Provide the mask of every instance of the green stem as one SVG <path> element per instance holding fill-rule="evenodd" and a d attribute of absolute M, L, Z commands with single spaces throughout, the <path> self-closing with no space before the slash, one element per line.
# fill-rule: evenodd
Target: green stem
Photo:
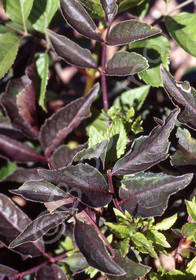
<path fill-rule="evenodd" d="M 5 23 L 1 23 L 1 24 L 12 31 L 13 31 L 19 34 L 20 35 L 24 36 L 22 37 L 28 36 L 30 35 L 26 32 L 20 30 L 16 28 Z"/>
<path fill-rule="evenodd" d="M 179 9 L 180 9 L 189 4 L 195 1 L 193 0 L 188 0 L 186 1 L 181 4 L 180 4 L 171 10 L 166 13 L 165 15 L 168 15 L 174 12 Z"/>
<path fill-rule="evenodd" d="M 153 21 L 151 25 L 153 26 L 161 21 L 164 17 L 165 16 L 167 16 L 171 14 L 177 10 L 182 8 L 187 5 L 195 1 L 193 0 L 188 0 L 184 2 L 185 3 L 180 4 L 171 10 L 169 11 L 167 11 L 167 8 L 165 14 L 160 16 L 159 18 L 154 21 Z"/>

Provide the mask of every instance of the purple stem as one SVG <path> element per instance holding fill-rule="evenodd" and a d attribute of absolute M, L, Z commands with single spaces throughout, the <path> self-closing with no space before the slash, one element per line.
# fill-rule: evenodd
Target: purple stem
<path fill-rule="evenodd" d="M 64 253 L 60 255 L 52 258 L 52 257 L 49 258 L 51 259 L 47 261 L 32 268 L 20 273 L 7 277 L 8 280 L 21 279 L 26 275 L 34 273 L 40 269 L 42 267 L 51 263 L 55 263 L 64 258 L 68 256 L 66 255 L 68 254 Z"/>
<path fill-rule="evenodd" d="M 111 193 L 112 193 L 114 198 L 113 199 L 115 206 L 118 210 L 122 211 L 118 200 L 115 193 L 112 180 L 112 174 L 111 170 L 109 170 L 107 171 L 108 181 L 109 185 Z"/>

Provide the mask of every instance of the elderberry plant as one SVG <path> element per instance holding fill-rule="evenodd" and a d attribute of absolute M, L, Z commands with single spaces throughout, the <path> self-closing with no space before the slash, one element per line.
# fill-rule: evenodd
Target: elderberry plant
<path fill-rule="evenodd" d="M 159 259 L 160 254 L 167 255 L 171 246 L 164 232 L 170 230 L 177 221 L 177 214 L 158 220 L 154 217 L 162 216 L 167 207 L 170 196 L 187 187 L 193 179 L 195 160 L 195 139 L 191 137 L 189 130 L 196 130 L 196 90 L 187 82 L 177 82 L 168 70 L 169 41 L 161 34 L 161 30 L 137 19 L 122 19 L 123 12 L 135 13 L 142 17 L 148 11 L 149 1 L 107 0 L 94 1 L 60 0 L 60 11 L 68 26 L 92 43 L 91 48 L 87 48 L 73 40 L 50 29 L 49 24 L 58 8 L 58 0 L 48 0 L 45 4 L 37 0 L 15 1 L 3 0 L 3 7 L 11 22 L 1 24 L 0 42 L 2 49 L 0 53 L 0 75 L 2 79 L 14 62 L 20 44 L 33 39 L 39 46 L 33 56 L 33 63 L 26 68 L 25 75 L 10 80 L 1 96 L 0 156 L 7 160 L 7 167 L 1 169 L 3 183 L 12 182 L 23 184 L 18 188 L 9 190 L 13 195 L 21 196 L 28 201 L 41 203 L 45 208 L 33 221 L 5 194 L 0 194 L 0 240 L 4 246 L 25 258 L 42 256 L 40 262 L 28 270 L 20 272 L 4 264 L 0 265 L 0 279 L 20 279 L 29 275 L 38 280 L 52 275 L 53 279 L 73 279 L 74 275 L 84 271 L 92 278 L 99 272 L 107 279 L 172 279 L 176 276 L 185 279 L 192 279 L 196 273 L 194 266 L 195 258 L 190 261 L 184 271 L 166 272 L 162 267 L 155 272 L 150 260 Z M 58 56 L 84 73 L 88 82 L 84 95 L 67 104 L 51 115 L 47 111 L 46 89 L 49 78 L 49 68 L 51 61 Z M 156 125 L 147 136 L 143 134 L 141 109 L 151 87 L 163 86 L 175 107 L 162 119 L 156 118 Z M 172 17 L 168 11 L 164 17 L 168 31 L 174 40 L 191 55 L 195 56 L 195 43 L 190 36 L 195 36 L 192 27 L 196 19 L 195 14 L 181 13 Z M 109 106 L 116 93 L 108 89 L 108 79 L 115 77 L 120 78 L 130 76 L 130 81 L 141 83 L 132 76 L 136 74 L 147 84 L 129 90 L 116 97 L 113 106 Z M 189 221 L 181 229 L 181 240 L 190 247 L 195 241 L 195 199 L 191 202 L 186 201 Z M 79 127 L 83 122 L 89 139 L 71 149 L 65 142 L 72 132 Z M 177 128 L 178 145 L 171 155 L 170 140 Z M 45 248 L 60 239 L 55 257 Z M 52 240 L 42 238 L 56 228 L 56 235 Z M 94 104 L 102 97 L 103 109 L 99 111 Z M 172 168 L 160 165 L 170 157 Z M 112 57 L 107 59 L 110 47 L 114 47 Z M 184 5 L 194 1 L 185 1 Z M 10 72 L 6 77 L 9 81 Z M 152 55 L 150 59 L 148 49 Z M 186 44 L 183 36 L 187 38 Z"/>

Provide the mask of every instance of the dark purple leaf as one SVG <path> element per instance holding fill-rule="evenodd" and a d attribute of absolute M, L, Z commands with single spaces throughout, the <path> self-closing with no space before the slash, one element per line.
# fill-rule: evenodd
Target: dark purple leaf
<path fill-rule="evenodd" d="M 142 136 L 135 140 L 130 151 L 122 158 L 117 161 L 112 171 L 112 175 L 122 175 L 138 173 L 144 171 L 148 169 L 154 165 L 164 160 L 168 157 L 168 151 L 170 143 L 169 143 L 168 139 L 173 128 L 175 120 L 180 110 L 174 109 L 170 114 L 162 125 L 160 124 L 155 127 L 148 136 Z"/>
<path fill-rule="evenodd" d="M 36 272 L 36 280 L 45 280 L 43 279 L 52 280 L 58 280 L 57 276 L 56 275 L 56 274 L 52 268 L 52 266 L 46 265 L 42 267 Z"/>
<path fill-rule="evenodd" d="M 87 95 L 76 100 L 67 105 L 49 118 L 45 122 L 41 129 L 40 134 L 40 139 L 41 143 L 46 155 L 49 156 L 55 148 L 57 148 L 61 143 L 73 129 L 77 127 L 82 121 L 90 116 L 90 108 L 92 103 L 94 99 L 97 95 L 99 90 L 99 84 L 96 84 L 90 91 Z"/>
<path fill-rule="evenodd" d="M 26 227 L 31 221 L 25 213 L 13 203 L 11 199 L 10 199 L 6 196 L 2 194 L 0 194 L 0 239 L 3 244 L 7 247 L 9 246 L 10 242 L 18 236 Z M 15 252 L 21 255 L 26 258 L 27 257 L 35 257 L 40 255 L 43 253 L 44 249 L 43 241 L 39 239 L 39 241 L 32 243 L 28 243 L 24 245 L 20 246 L 13 250 Z"/>
<path fill-rule="evenodd" d="M 106 44 L 111 45 L 122 45 L 141 40 L 145 39 L 151 36 L 158 35 L 161 31 L 161 30 L 154 28 L 146 23 L 135 20 L 127 20 L 116 24 L 111 30 L 107 41 Z"/>
<path fill-rule="evenodd" d="M 112 275 L 121 276 L 125 274 L 124 270 L 117 264 L 113 261 L 113 260 L 108 254 L 104 245 L 102 241 L 99 237 L 97 232 L 96 231 L 93 226 L 83 223 L 76 219 L 76 222 L 74 230 L 74 234 L 76 245 L 77 245 L 79 249 L 85 257 L 89 265 L 102 271 L 105 273 Z"/>
<path fill-rule="evenodd" d="M 91 207 L 102 207 L 108 204 L 112 199 L 112 195 L 108 191 L 108 185 L 105 179 L 101 173 L 95 168 L 87 164 L 79 164 L 75 166 L 71 166 L 57 170 L 50 170 L 40 169 L 39 172 L 40 176 L 44 179 L 58 185 L 58 187 L 74 196 L 84 203 Z"/>
<path fill-rule="evenodd" d="M 91 39 L 93 39 L 97 41 L 101 41 L 101 39 L 100 35 L 97 31 L 97 28 L 95 24 L 92 19 L 84 8 L 78 1 L 74 0 L 60 0 L 60 5 L 61 11 L 66 21 L 75 29 L 80 33 L 85 36 Z"/>
<path fill-rule="evenodd" d="M 155 216 L 160 216 L 166 210 L 168 200 L 171 195 L 184 188 L 190 183 L 193 177 L 193 174 L 187 174 L 180 176 L 173 176 L 162 173 L 155 174 L 150 172 L 145 173 L 141 173 L 134 176 L 129 177 L 123 180 L 120 188 L 119 195 L 122 200 L 120 204 L 123 211 L 127 210 L 131 215 L 136 216 L 148 217 Z"/>
<path fill-rule="evenodd" d="M 26 74 L 20 78 L 15 79 L 11 81 L 7 89 L 6 93 L 3 94 L 1 101 L 7 112 L 14 127 L 22 132 L 27 136 L 31 138 L 38 138 L 38 125 L 36 112 L 35 97 L 35 90 L 32 82 Z M 16 100 L 12 95 L 12 91 L 15 95 L 17 93 Z"/>
<path fill-rule="evenodd" d="M 41 155 L 37 153 L 36 152 L 35 150 L 28 145 L 24 143 L 22 143 L 18 141 L 6 136 L 2 134 L 0 134 L 0 156 L 11 161 L 13 161 L 19 163 L 39 162 L 45 163 L 47 162 L 45 158 Z"/>
<path fill-rule="evenodd" d="M 36 280 L 45 280 L 43 279 L 52 280 L 68 280 L 65 273 L 59 266 L 55 264 L 50 265 L 52 266 L 46 265 L 44 266 L 39 269 L 36 274 Z"/>
<path fill-rule="evenodd" d="M 120 51 L 115 53 L 113 57 L 108 61 L 107 66 L 105 71 L 105 75 L 119 76 L 123 76 L 132 75 L 145 70 L 149 67 L 147 59 L 140 55 L 134 52 Z"/>
<path fill-rule="evenodd" d="M 118 254 L 117 253 L 115 259 L 114 257 L 115 262 L 123 268 L 127 275 L 123 276 L 123 280 L 134 280 L 138 279 L 143 276 L 144 276 L 149 272 L 151 268 L 150 267 L 133 261 L 127 257 L 124 258 Z M 122 277 L 118 277 L 109 275 L 106 277 L 110 280 L 122 280 Z"/>
<path fill-rule="evenodd" d="M 52 156 L 52 163 L 55 169 L 62 168 L 62 167 L 66 167 L 72 160 L 75 155 L 82 150 L 86 148 L 87 148 L 87 142 L 86 144 L 80 145 L 79 145 L 75 148 L 71 149 L 68 145 L 62 145 L 57 149 L 55 151 Z"/>
<path fill-rule="evenodd" d="M 7 277 L 14 275 L 18 273 L 19 272 L 7 266 L 0 264 L 0 280 L 4 280 L 6 276 Z"/>
<path fill-rule="evenodd" d="M 0 181 L 1 182 L 7 181 L 12 182 L 23 183 L 30 180 L 39 180 L 41 179 L 38 173 L 36 168 L 26 168 L 18 167 L 18 168 L 14 170 L 14 172 L 1 180 Z"/>
<path fill-rule="evenodd" d="M 99 169 L 100 162 L 98 161 L 99 157 L 102 163 L 103 169 L 105 165 L 105 160 L 108 147 L 109 143 L 109 139 L 105 139 L 105 140 L 100 143 L 99 143 L 94 146 L 87 149 L 85 149 L 77 153 L 74 157 L 72 163 L 75 162 L 82 162 L 86 160 L 96 159 L 96 168 Z"/>
<path fill-rule="evenodd" d="M 172 165 L 177 166 L 183 166 L 192 165 L 196 165 L 196 140 L 193 138 L 191 136 L 188 130 L 186 129 L 184 129 L 178 128 L 177 133 L 176 135 L 179 140 L 178 143 L 177 150 L 171 157 L 171 161 Z"/>
<path fill-rule="evenodd" d="M 65 192 L 59 188 L 48 182 L 43 180 L 39 180 L 41 181 L 28 181 L 23 184 L 20 188 L 13 190 L 11 190 L 11 193 L 13 193 L 17 195 L 21 195 L 23 197 L 28 200 L 39 202 L 45 202 L 56 201 L 61 199 L 65 199 L 67 196 Z"/>
<path fill-rule="evenodd" d="M 69 212 L 67 211 L 62 211 L 60 212 L 56 212 L 49 214 L 45 214 L 41 216 L 40 216 L 29 224 L 28 225 L 20 235 L 19 235 L 10 243 L 9 248 L 14 248 L 22 244 L 30 241 L 34 241 L 40 238 L 51 229 L 57 227 L 58 225 L 63 223 L 65 219 L 69 217 Z"/>
<path fill-rule="evenodd" d="M 107 19 L 109 22 L 113 22 L 112 21 L 118 10 L 118 7 L 116 3 L 116 0 L 100 0 L 102 7 L 107 17 Z"/>
<path fill-rule="evenodd" d="M 181 110 L 179 115 L 178 118 L 179 121 L 184 124 L 195 130 L 196 130 L 196 92 L 194 88 L 190 86 L 189 82 L 185 81 L 186 82 L 176 82 L 172 75 L 170 74 L 164 66 L 161 66 L 161 77 L 164 88 L 166 91 L 173 104 L 179 106 Z"/>
<path fill-rule="evenodd" d="M 68 279 L 65 273 L 60 266 L 56 264 L 52 264 L 52 268 L 54 272 L 54 273 L 56 276 L 58 280 L 68 280 Z"/>
<path fill-rule="evenodd" d="M 85 49 L 80 46 L 71 40 L 63 36 L 49 30 L 47 30 L 47 34 L 48 34 L 51 41 L 53 47 L 56 53 L 67 62 L 80 68 L 92 68 L 97 69 L 97 64 L 91 53 L 88 49 Z"/>

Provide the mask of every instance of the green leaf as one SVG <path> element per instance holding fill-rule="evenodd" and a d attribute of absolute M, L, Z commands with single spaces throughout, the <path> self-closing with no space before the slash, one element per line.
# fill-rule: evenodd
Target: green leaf
<path fill-rule="evenodd" d="M 69 212 L 63 211 L 59 212 L 57 212 L 50 214 L 46 214 L 39 217 L 30 223 L 20 235 L 10 243 L 9 247 L 12 248 L 16 247 L 22 244 L 30 241 L 34 241 L 40 238 L 41 237 L 51 229 L 57 227 L 58 225 L 63 223 L 65 219 L 69 216 Z"/>
<path fill-rule="evenodd" d="M 187 267 L 186 272 L 191 273 L 196 276 L 196 257 L 194 257 L 187 265 Z"/>
<path fill-rule="evenodd" d="M 120 255 L 116 253 L 116 257 L 114 258 L 115 262 L 123 268 L 126 273 L 127 274 L 122 277 L 119 277 L 107 275 L 107 278 L 110 280 L 134 280 L 138 279 L 143 276 L 144 276 L 149 272 L 151 268 L 150 267 L 133 261 L 127 257 L 125 257 L 125 258 Z"/>
<path fill-rule="evenodd" d="M 187 52 L 193 56 L 196 56 L 196 14 L 192 13 L 185 12 L 181 12 L 171 17 L 169 16 L 165 16 L 165 23 L 168 31 L 172 38 Z"/>
<path fill-rule="evenodd" d="M 177 214 L 174 214 L 174 215 L 168 218 L 166 218 L 159 223 L 158 223 L 152 227 L 155 228 L 157 230 L 167 230 L 171 228 L 173 226 L 177 219 Z"/>
<path fill-rule="evenodd" d="M 96 128 L 97 127 L 91 126 L 90 125 L 89 132 L 89 148 L 92 147 L 101 142 L 104 140 L 105 140 L 106 137 L 103 136 Z"/>
<path fill-rule="evenodd" d="M 47 111 L 45 104 L 45 98 L 46 88 L 48 80 L 49 68 L 49 57 L 47 53 L 37 53 L 36 55 L 36 59 L 35 63 L 38 75 L 40 79 L 40 84 L 39 95 L 38 104 L 41 106 L 43 110 Z"/>
<path fill-rule="evenodd" d="M 87 149 L 85 149 L 77 153 L 74 157 L 72 161 L 72 163 L 75 162 L 85 162 L 85 160 L 89 160 L 94 159 L 96 160 L 96 168 L 99 169 L 99 166 L 100 164 L 98 160 L 99 159 L 101 160 L 103 168 L 104 168 L 105 164 L 105 160 L 108 147 L 109 143 L 109 139 L 107 139 L 99 143 L 92 147 Z M 98 167 L 97 165 L 98 163 Z"/>
<path fill-rule="evenodd" d="M 161 32 L 160 31 L 159 29 L 153 28 L 149 25 L 143 22 L 142 22 L 135 20 L 126 20 L 128 21 L 123 21 L 115 25 L 110 32 L 109 35 L 108 39 L 106 43 L 109 45 L 124 45 L 133 42 L 145 39 L 152 36 L 156 35 Z"/>
<path fill-rule="evenodd" d="M 127 237 L 130 236 L 130 233 L 128 228 L 127 225 L 123 225 L 115 223 L 107 222 L 105 222 L 104 225 L 108 226 L 111 232 L 115 234 L 114 235 L 118 238 L 122 239 Z"/>
<path fill-rule="evenodd" d="M 42 1 L 38 0 L 34 0 L 33 6 L 29 19 L 32 25 L 35 30 L 41 32 L 41 33 L 45 33 L 46 27 L 47 29 L 52 19 L 58 8 L 59 2 L 59 0 L 48 0 Z"/>
<path fill-rule="evenodd" d="M 119 3 L 119 12 L 126 11 L 131 8 L 134 7 L 138 6 L 139 5 L 146 0 L 120 0 L 118 1 Z"/>
<path fill-rule="evenodd" d="M 11 174 L 16 170 L 17 166 L 17 164 L 12 162 L 7 161 L 5 166 L 2 166 L 0 170 L 0 180 L 4 179 L 5 178 Z"/>
<path fill-rule="evenodd" d="M 49 181 L 55 184 L 58 184 L 58 187 L 74 196 L 84 203 L 91 207 L 103 207 L 111 201 L 112 197 L 111 193 L 108 192 L 108 185 L 105 179 L 101 173 L 95 168 L 87 164 L 81 164 L 80 164 L 56 170 L 50 170 L 40 169 L 39 172 L 40 176 L 45 180 Z"/>
<path fill-rule="evenodd" d="M 69 267 L 69 268 L 73 274 L 78 273 L 88 268 L 89 266 L 89 265 L 86 260 L 86 259 L 81 252 L 75 252 L 70 256 L 66 257 L 66 258 L 61 260 L 61 263 L 64 263 L 68 265 Z"/>
<path fill-rule="evenodd" d="M 193 137 L 192 139 L 190 132 L 186 129 L 184 129 L 178 128 L 176 135 L 176 136 L 179 140 L 178 141 L 177 151 L 171 156 L 171 161 L 172 165 L 177 166 L 179 166 L 196 165 L 196 141 Z"/>
<path fill-rule="evenodd" d="M 91 266 L 100 270 L 108 274 L 119 276 L 121 276 L 125 274 L 124 270 L 117 264 L 116 264 L 108 254 L 104 245 L 98 234 L 93 226 L 91 225 L 86 224 L 76 219 L 76 222 L 74 230 L 74 235 L 76 243 L 76 244 L 82 253 L 85 257 L 87 261 Z"/>
<path fill-rule="evenodd" d="M 77 99 L 64 107 L 50 117 L 50 118 L 46 119 L 45 123 L 42 125 L 40 133 L 40 140 L 41 144 L 45 151 L 48 156 L 52 153 L 54 149 L 58 147 L 61 143 L 73 129 L 77 127 L 82 121 L 90 116 L 90 107 L 94 99 L 97 95 L 99 90 L 99 84 L 96 84 L 90 91 L 86 96 Z"/>
<path fill-rule="evenodd" d="M 194 222 L 196 222 L 196 196 L 195 196 L 192 201 L 189 201 L 185 200 L 186 205 L 187 207 L 187 211 L 188 213 L 191 217 Z"/>
<path fill-rule="evenodd" d="M 123 257 L 124 257 L 129 253 L 130 245 L 130 237 L 127 237 L 122 240 L 118 240 L 117 243 L 117 249 L 119 250 Z"/>
<path fill-rule="evenodd" d="M 162 173 L 157 173 L 145 172 L 147 173 L 142 173 L 132 176 L 126 178 L 122 180 L 122 184 L 119 191 L 119 195 L 122 201 L 120 201 L 120 205 L 123 211 L 127 210 L 131 215 L 136 216 L 149 217 L 162 215 L 167 206 L 168 199 L 171 195 L 184 188 L 190 183 L 193 177 L 193 174 L 187 174 L 180 176 L 173 176 Z"/>
<path fill-rule="evenodd" d="M 149 84 L 145 86 L 142 86 L 137 88 L 126 90 L 128 91 L 123 92 L 120 96 L 116 98 L 114 102 L 114 106 L 117 108 L 123 108 L 123 110 L 128 109 L 132 107 L 134 107 L 135 111 L 139 111 L 141 108 L 149 92 L 150 88 Z"/>
<path fill-rule="evenodd" d="M 47 33 L 51 41 L 53 47 L 57 54 L 61 57 L 67 62 L 78 67 L 83 68 L 92 68 L 97 69 L 97 64 L 90 51 L 81 47 L 77 44 L 64 36 L 59 35 L 56 33 L 49 30 L 47 30 Z"/>
<path fill-rule="evenodd" d="M 162 84 L 160 72 L 160 65 L 162 64 L 166 67 L 168 67 L 169 61 L 170 44 L 167 38 L 161 35 L 159 35 L 152 38 L 146 39 L 139 42 L 131 43 L 129 46 L 131 51 L 135 51 L 139 53 L 144 56 L 147 60 L 149 65 L 148 69 L 144 71 L 139 73 L 139 77 L 145 81 L 145 83 L 152 85 L 153 87 L 157 87 L 162 86 Z"/>
<path fill-rule="evenodd" d="M 67 198 L 67 196 L 66 192 L 65 192 L 56 186 L 46 181 L 42 180 L 38 181 L 28 181 L 23 184 L 20 188 L 13 190 L 10 191 L 10 192 L 21 196 L 28 200 L 40 202 L 45 202 L 56 201 L 62 199 Z"/>
<path fill-rule="evenodd" d="M 132 75 L 137 73 L 143 71 L 148 68 L 148 63 L 146 59 L 142 56 L 136 53 L 132 52 L 132 53 L 125 51 L 119 51 L 114 54 L 112 58 L 108 61 L 107 66 L 105 71 L 105 75 L 116 76 L 123 76 Z"/>
<path fill-rule="evenodd" d="M 0 65 L 1 63 L 0 72 L 0 79 L 5 75 L 14 62 L 15 59 L 18 51 L 21 38 L 14 33 L 10 32 L 7 33 L 1 34 L 0 35 Z"/>
<path fill-rule="evenodd" d="M 101 5 L 100 0 L 79 0 L 79 1 L 86 9 L 90 15 L 91 17 L 96 18 L 103 19 L 104 17 L 104 12 Z"/>
<path fill-rule="evenodd" d="M 196 130 L 196 93 L 195 89 L 190 86 L 189 82 L 185 81 L 186 82 L 176 82 L 172 75 L 167 71 L 167 69 L 162 66 L 161 67 L 161 77 L 164 88 L 166 91 L 169 97 L 174 104 L 180 107 L 181 111 L 178 117 L 178 120 L 182 123 Z"/>
<path fill-rule="evenodd" d="M 184 224 L 181 230 L 183 237 L 187 238 L 189 240 L 194 240 L 195 243 L 196 241 L 196 224 L 194 223 L 187 223 L 185 224 Z"/>
<path fill-rule="evenodd" d="M 75 29 L 80 33 L 85 36 L 91 39 L 93 39 L 97 41 L 101 41 L 101 38 L 98 32 L 97 33 L 97 28 L 95 24 L 87 12 L 81 4 L 75 0 L 60 0 L 60 3 L 61 11 L 66 21 Z"/>
<path fill-rule="evenodd" d="M 169 248 L 171 247 L 169 243 L 167 241 L 165 235 L 161 233 L 156 230 L 152 230 L 154 229 L 150 230 L 147 230 L 146 233 L 146 237 L 154 243 L 154 245 L 157 244 L 163 246 L 161 247 Z"/>
<path fill-rule="evenodd" d="M 141 253 L 148 254 L 153 258 L 158 258 L 158 257 L 152 245 L 153 242 L 147 239 L 143 233 L 138 232 L 134 234 L 131 238 L 131 239 L 135 245 Z"/>
<path fill-rule="evenodd" d="M 142 136 L 135 140 L 132 145 L 131 150 L 123 157 L 116 162 L 114 166 L 112 171 L 113 175 L 122 175 L 138 173 L 148 169 L 152 166 L 166 159 L 168 155 L 169 143 L 168 139 L 171 132 L 174 126 L 174 122 L 176 118 L 179 111 L 175 108 L 170 114 L 162 125 L 157 125 L 151 132 L 148 136 Z"/>
<path fill-rule="evenodd" d="M 13 0 L 15 1 L 9 0 L 3 0 L 3 3 L 5 11 L 9 18 L 10 18 L 15 22 L 19 24 L 24 26 L 25 29 L 26 23 L 26 22 L 32 8 L 33 4 L 33 0 Z"/>

